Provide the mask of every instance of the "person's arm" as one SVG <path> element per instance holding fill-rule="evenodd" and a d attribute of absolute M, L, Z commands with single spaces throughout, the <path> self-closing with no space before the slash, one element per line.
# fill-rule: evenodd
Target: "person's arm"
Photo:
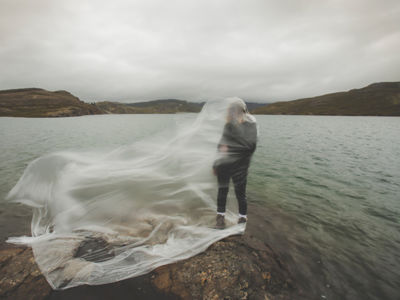
<path fill-rule="evenodd" d="M 231 137 L 228 144 L 230 153 L 239 155 L 251 155 L 255 150 L 257 142 L 257 126 L 255 122 L 244 122 L 236 127 L 232 128 L 232 132 Z"/>

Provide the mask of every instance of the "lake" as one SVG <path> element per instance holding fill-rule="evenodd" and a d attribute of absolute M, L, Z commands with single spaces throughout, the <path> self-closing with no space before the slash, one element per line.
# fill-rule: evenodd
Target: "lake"
<path fill-rule="evenodd" d="M 399 299 L 400 269 L 400 118 L 381 117 L 293 116 L 256 116 L 260 132 L 258 146 L 252 162 L 248 180 L 248 201 L 257 211 L 249 211 L 250 220 L 249 225 L 261 227 L 257 234 L 290 263 L 304 288 L 311 289 L 317 299 Z M 62 150 L 112 150 L 175 126 L 182 120 L 194 119 L 196 114 L 179 114 L 175 115 L 105 115 L 50 119 L 0 118 L 0 232 L 1 244 L 9 236 L 29 234 L 30 210 L 21 205 L 7 203 L 4 199 L 9 190 L 14 186 L 30 161 L 45 154 Z"/>

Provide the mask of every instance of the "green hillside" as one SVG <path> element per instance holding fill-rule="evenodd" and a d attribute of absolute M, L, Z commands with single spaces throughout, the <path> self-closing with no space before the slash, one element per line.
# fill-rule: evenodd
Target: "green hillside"
<path fill-rule="evenodd" d="M 0 116 L 25 117 L 61 117 L 76 116 L 96 114 L 102 114 L 102 111 L 98 109 L 95 105 L 89 104 L 82 101 L 78 98 L 66 91 L 57 91 L 53 92 L 42 89 L 34 88 L 28 88 L 26 89 L 22 89 L 4 90 L 0 91 Z"/>
<path fill-rule="evenodd" d="M 333 93 L 315 97 L 307 98 L 284 102 L 278 102 L 257 108 L 252 111 L 255 114 L 276 114 L 299 115 L 327 115 L 376 116 L 400 116 L 400 82 L 383 82 L 381 83 L 375 83 L 359 89 L 355 89 L 345 92 Z"/>
<path fill-rule="evenodd" d="M 162 100 L 157 100 L 144 102 L 130 103 L 111 102 L 107 101 L 94 103 L 95 105 L 105 113 L 118 114 L 167 114 L 183 112 L 199 112 L 201 109 L 204 103 L 195 103 L 182 100 L 170 99 L 166 99 Z"/>

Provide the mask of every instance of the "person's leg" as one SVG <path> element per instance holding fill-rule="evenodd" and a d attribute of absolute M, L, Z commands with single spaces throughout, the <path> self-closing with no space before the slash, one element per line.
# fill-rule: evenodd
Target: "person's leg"
<path fill-rule="evenodd" d="M 224 229 L 225 227 L 225 215 L 227 196 L 229 188 L 230 173 L 228 168 L 220 167 L 217 171 L 218 186 L 217 207 L 216 228 L 219 229 Z"/>
<path fill-rule="evenodd" d="M 248 166 L 244 165 L 237 168 L 233 174 L 232 179 L 232 180 L 234 184 L 235 194 L 238 201 L 239 211 L 239 222 L 241 218 L 247 218 L 247 207 L 246 188 L 247 182 Z"/>
<path fill-rule="evenodd" d="M 227 196 L 229 189 L 229 183 L 230 177 L 229 170 L 226 168 L 220 168 L 217 173 L 218 182 L 218 186 L 217 207 L 217 213 L 223 215 L 225 214 L 226 206 Z"/>

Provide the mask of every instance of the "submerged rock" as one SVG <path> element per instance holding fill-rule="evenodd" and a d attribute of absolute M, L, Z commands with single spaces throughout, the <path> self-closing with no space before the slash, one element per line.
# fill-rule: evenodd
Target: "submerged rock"
<path fill-rule="evenodd" d="M 105 261 L 114 257 L 115 255 L 111 246 L 104 239 L 98 238 L 94 238 L 90 237 L 83 241 L 79 246 L 74 256 L 74 257 L 83 259 L 87 261 L 98 262 Z"/>
<path fill-rule="evenodd" d="M 141 299 L 285 299 L 292 299 L 296 292 L 291 273 L 272 249 L 259 240 L 247 234 L 243 236 L 233 236 L 220 241 L 212 245 L 204 252 L 191 258 L 172 264 L 160 267 L 148 274 L 139 277 L 101 286 L 84 286 L 58 291 L 53 291 L 37 267 L 30 248 L 12 248 L 0 250 L 0 298 L 11 299 L 81 299 L 119 299 L 127 297 Z M 87 244 L 81 245 L 81 250 L 94 242 L 90 240 Z"/>

